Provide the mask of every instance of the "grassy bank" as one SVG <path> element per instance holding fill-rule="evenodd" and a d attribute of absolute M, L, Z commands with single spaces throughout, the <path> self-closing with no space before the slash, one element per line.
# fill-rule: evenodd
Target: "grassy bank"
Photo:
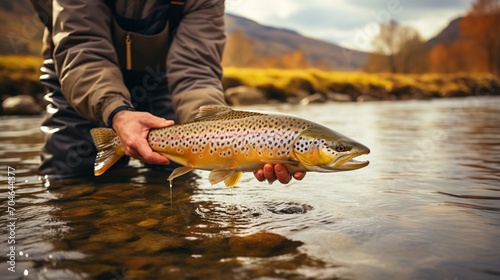
<path fill-rule="evenodd" d="M 485 95 L 490 94 L 500 94 L 500 79 L 490 74 L 428 74 L 416 75 L 380 73 L 374 74 L 359 72 L 335 72 L 323 71 L 315 69 L 297 70 L 269 69 L 248 69 L 226 68 L 224 81 L 225 87 L 244 85 L 256 87 L 264 91 L 282 97 L 318 93 L 343 93 L 349 95 L 355 100 L 361 96 L 370 96 L 374 99 L 389 100 L 422 99 L 429 98 L 466 96 L 477 94 Z"/>
<path fill-rule="evenodd" d="M 4 100 L 8 96 L 23 94 L 33 94 L 35 95 L 42 92 L 43 90 L 38 81 L 40 74 L 40 68 L 43 60 L 37 56 L 7 55 L 5 55 L 0 57 L 0 94 Z"/>
<path fill-rule="evenodd" d="M 500 79 L 490 74 L 427 74 L 419 75 L 389 74 L 385 73 L 373 74 L 358 72 L 346 72 L 324 71 L 313 69 L 298 70 L 225 68 L 223 83 L 225 88 L 243 85 L 255 87 L 261 90 L 267 98 L 285 101 L 292 97 L 302 97 L 316 93 L 340 93 L 350 96 L 352 100 L 366 99 L 385 100 L 421 99 L 443 97 L 467 96 L 476 94 L 487 95 L 500 95 Z M 0 93 L 2 100 L 12 95 L 25 94 L 34 95 L 41 103 L 41 96 L 43 89 L 38 82 L 42 60 L 39 56 L 29 56 L 9 55 L 0 57 Z"/>

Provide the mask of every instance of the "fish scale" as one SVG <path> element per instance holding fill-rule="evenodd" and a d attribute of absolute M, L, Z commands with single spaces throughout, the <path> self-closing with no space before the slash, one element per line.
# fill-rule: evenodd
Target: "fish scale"
<path fill-rule="evenodd" d="M 274 116 L 236 111 L 229 116 L 221 117 L 215 117 L 158 130 L 152 130 L 148 138 L 152 149 L 159 152 L 183 165 L 195 166 L 199 169 L 214 169 L 226 167 L 226 161 L 232 161 L 232 167 L 240 171 L 252 171 L 264 162 L 271 160 L 285 160 L 289 158 L 292 148 L 292 142 L 301 131 L 313 125 L 305 121 L 299 122 L 292 118 L 284 117 L 278 119 Z"/>
<path fill-rule="evenodd" d="M 223 181 L 229 186 L 234 186 L 238 181 L 242 172 L 254 171 L 263 167 L 266 163 L 283 164 L 289 172 L 306 171 L 332 172 L 356 169 L 367 165 L 367 162 L 357 163 L 351 159 L 359 155 L 368 153 L 370 149 L 328 128 L 310 121 L 292 116 L 279 114 L 267 114 L 256 112 L 234 110 L 224 106 L 202 106 L 195 121 L 164 128 L 150 130 L 148 139 L 151 149 L 184 166 L 174 170 L 169 177 L 170 181 L 194 169 L 211 170 L 209 180 L 213 184 Z M 100 175 L 124 154 L 110 153 L 110 148 L 121 152 L 120 145 L 108 145 L 116 142 L 117 137 L 112 130 L 104 132 L 105 128 L 95 128 L 91 132 L 99 152 L 96 162 L 95 174 Z M 338 166 L 327 166 L 334 162 L 339 162 Z"/>

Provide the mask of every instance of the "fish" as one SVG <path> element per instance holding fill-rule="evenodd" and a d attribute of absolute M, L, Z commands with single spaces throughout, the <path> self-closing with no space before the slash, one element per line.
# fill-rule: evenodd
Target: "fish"
<path fill-rule="evenodd" d="M 147 138 L 150 148 L 182 166 L 173 170 L 167 180 L 171 183 L 175 179 L 195 169 L 210 171 L 209 182 L 213 185 L 223 181 L 228 188 L 236 186 L 244 172 L 253 172 L 263 167 L 266 163 L 275 164 L 283 164 L 290 173 L 301 172 L 336 172 L 360 169 L 368 165 L 370 161 L 358 161 L 353 158 L 370 153 L 370 149 L 362 144 L 320 124 L 301 118 L 285 114 L 237 110 L 227 106 L 213 105 L 200 107 L 199 112 L 193 121 L 162 128 L 150 130 Z M 110 128 L 92 128 L 91 134 L 97 149 L 94 171 L 96 176 L 101 175 L 124 155 L 125 151 L 116 133 Z"/>

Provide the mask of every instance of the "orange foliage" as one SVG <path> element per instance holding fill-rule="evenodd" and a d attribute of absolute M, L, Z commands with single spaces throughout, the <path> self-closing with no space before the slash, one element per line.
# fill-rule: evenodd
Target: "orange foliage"
<path fill-rule="evenodd" d="M 500 74 L 500 0 L 476 0 L 467 15 L 461 20 L 460 27 L 460 38 L 454 41 L 441 43 L 435 46 L 430 52 L 428 56 L 429 62 L 429 71 L 446 73 L 457 72 L 488 72 Z"/>
<path fill-rule="evenodd" d="M 486 53 L 479 48 L 478 49 L 477 43 L 471 40 L 456 40 L 458 41 L 446 42 L 438 44 L 431 50 L 428 56 L 428 62 L 429 72 L 445 73 L 468 72 L 486 72 L 488 67 L 487 64 Z"/>
<path fill-rule="evenodd" d="M 464 37 L 475 41 L 480 50 L 486 53 L 487 66 L 486 70 L 493 73 L 500 74 L 500 1 L 496 0 L 476 0 L 468 14 L 461 22 L 461 35 Z"/>

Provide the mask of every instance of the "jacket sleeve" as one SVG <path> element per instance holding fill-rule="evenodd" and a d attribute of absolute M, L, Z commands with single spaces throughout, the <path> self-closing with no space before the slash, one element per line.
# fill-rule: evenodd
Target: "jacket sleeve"
<path fill-rule="evenodd" d="M 111 28 L 111 11 L 103 0 L 58 0 L 53 2 L 53 29 L 54 59 L 61 86 L 62 93 L 75 110 L 88 119 L 107 122 L 110 113 L 118 107 L 131 107 L 130 100 L 130 94 L 123 81 L 112 39 Z"/>
<path fill-rule="evenodd" d="M 178 121 L 183 122 L 192 120 L 202 105 L 221 105 L 225 104 L 221 81 L 222 75 L 221 59 L 225 41 L 224 6 L 224 0 L 199 0 L 197 1 L 186 1 L 185 13 L 173 38 L 167 58 L 167 77 L 169 89 L 172 94 L 173 106 Z"/>

